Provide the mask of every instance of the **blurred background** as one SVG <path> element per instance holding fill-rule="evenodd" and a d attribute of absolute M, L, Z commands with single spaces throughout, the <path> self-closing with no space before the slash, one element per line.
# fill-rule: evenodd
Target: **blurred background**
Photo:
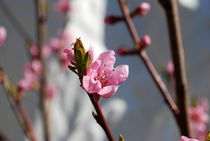
<path fill-rule="evenodd" d="M 117 93 L 113 98 L 102 100 L 107 116 L 112 131 L 116 138 L 119 133 L 123 134 L 128 141 L 170 141 L 177 141 L 180 137 L 175 121 L 154 83 L 146 70 L 144 65 L 138 57 L 117 57 L 116 65 L 123 64 L 128 64 L 130 68 L 129 76 L 126 82 L 121 85 Z M 186 58 L 186 65 L 189 84 L 190 95 L 201 98 L 205 97 L 209 99 L 210 65 L 209 66 L 210 52 L 210 0 L 178 0 L 182 34 Z M 87 34 L 94 38 L 93 34 L 101 37 L 95 37 L 95 41 L 99 38 L 99 44 L 102 51 L 105 47 L 108 49 L 116 50 L 119 46 L 124 45 L 132 47 L 132 41 L 130 36 L 124 23 L 120 23 L 112 26 L 103 24 L 104 16 L 112 14 L 121 15 L 117 0 L 101 0 L 101 2 L 94 0 L 72 0 L 72 6 L 82 4 L 81 9 L 76 7 L 75 11 L 86 11 L 90 13 L 99 12 L 100 17 L 93 17 L 81 19 L 71 18 L 66 29 L 68 31 L 75 27 L 70 24 L 75 23 Z M 171 60 L 170 56 L 168 32 L 164 12 L 157 0 L 146 0 L 151 6 L 151 10 L 146 16 L 133 18 L 135 25 L 141 37 L 146 34 L 150 35 L 152 40 L 152 45 L 146 49 L 150 58 L 157 69 L 162 76 L 164 81 L 167 82 L 162 68 Z M 3 47 L 0 48 L 0 64 L 15 84 L 23 77 L 23 68 L 28 59 L 24 46 L 26 46 L 23 39 L 16 31 L 4 13 L 0 9 L 0 24 L 6 28 L 8 33 L 8 37 Z M 4 0 L 19 21 L 31 37 L 32 39 L 36 40 L 36 27 L 34 2 L 27 0 Z M 0 131 L 7 135 L 12 140 L 20 141 L 24 140 L 24 135 L 15 118 L 11 110 L 6 98 L 2 87 L 0 87 Z M 47 42 L 53 37 L 57 35 L 58 29 L 62 27 L 65 20 L 64 16 L 55 11 L 55 4 L 58 0 L 48 0 L 47 38 Z M 35 124 L 37 124 L 38 98 L 37 92 L 31 91 L 22 99 Z M 78 114 L 78 118 L 74 124 L 76 127 L 85 118 L 93 124 L 96 124 L 91 114 L 92 108 L 89 102 L 88 103 L 90 108 L 85 117 Z M 83 138 L 70 138 L 71 134 L 69 129 L 71 124 L 69 125 L 68 131 L 61 135 L 63 137 L 57 138 L 61 141 L 78 141 Z M 129 0 L 128 2 L 130 9 L 135 9 L 144 0 Z M 100 127 L 86 128 L 84 132 L 95 129 L 101 131 Z M 83 95 L 78 100 L 89 101 L 88 97 Z M 94 139 L 89 138 L 89 134 L 84 134 L 84 139 L 94 141 Z M 96 33 L 92 30 L 88 30 L 90 26 L 100 30 Z M 54 61 L 53 56 L 47 61 L 52 65 Z M 62 108 L 72 108 L 71 114 L 75 112 L 77 108 L 67 107 Z M 81 135 L 79 129 L 73 136 Z M 65 75 L 73 75 L 73 72 L 65 72 Z M 112 120 L 112 114 L 117 116 L 116 120 Z M 70 87 L 74 84 L 73 80 L 71 86 L 67 84 L 64 86 Z M 85 20 L 94 20 L 91 22 L 85 22 Z M 81 107 L 75 102 L 76 107 Z M 111 107 L 106 104 L 111 102 Z M 68 77 L 76 80 L 76 77 Z M 40 126 L 34 126 L 39 130 Z M 48 66 L 50 69 L 57 68 Z M 72 115 L 68 115 L 69 120 Z M 48 71 L 54 74 L 54 71 Z M 101 139 L 106 140 L 103 136 Z M 84 104 L 82 101 L 78 103 Z M 72 13 L 67 16 L 72 16 Z M 79 15 L 75 15 L 77 18 Z M 57 81 L 52 79 L 51 81 Z M 81 112 L 84 110 L 78 110 Z M 82 12 L 77 13 L 82 14 Z"/>

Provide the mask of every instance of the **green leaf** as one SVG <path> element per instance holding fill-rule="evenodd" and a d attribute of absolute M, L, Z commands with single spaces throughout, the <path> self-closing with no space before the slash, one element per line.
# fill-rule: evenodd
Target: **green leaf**
<path fill-rule="evenodd" d="M 76 69 L 77 67 L 78 73 L 79 75 L 83 75 L 85 71 L 84 66 L 85 63 L 84 62 L 85 50 L 83 45 L 80 39 L 77 39 L 75 44 L 74 45 L 74 50 L 76 65 Z"/>
<path fill-rule="evenodd" d="M 125 141 L 125 140 L 122 134 L 120 134 L 119 137 L 119 141 Z"/>
<path fill-rule="evenodd" d="M 86 73 L 87 69 L 88 68 L 90 64 L 92 59 L 91 56 L 89 52 L 87 52 L 84 57 L 83 64 L 84 75 Z"/>
<path fill-rule="evenodd" d="M 17 89 L 14 85 L 10 85 L 7 89 L 8 93 L 12 95 L 13 97 L 16 93 L 17 95 Z"/>
<path fill-rule="evenodd" d="M 209 131 L 206 137 L 206 141 L 210 141 L 210 133 Z"/>

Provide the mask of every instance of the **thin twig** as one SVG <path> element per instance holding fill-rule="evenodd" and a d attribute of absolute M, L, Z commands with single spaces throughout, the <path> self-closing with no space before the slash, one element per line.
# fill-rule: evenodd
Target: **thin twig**
<path fill-rule="evenodd" d="M 41 88 L 40 89 L 40 100 L 42 115 L 43 124 L 44 128 L 44 137 L 45 141 L 50 141 L 50 135 L 49 118 L 49 111 L 47 105 L 47 98 L 45 93 L 47 82 L 46 67 L 44 53 L 44 48 L 46 32 L 46 1 L 44 0 L 34 0 L 36 8 L 37 27 L 37 42 L 38 46 L 40 49 L 40 60 L 42 64 L 42 71 L 40 83 Z"/>
<path fill-rule="evenodd" d="M 114 139 L 111 132 L 110 128 L 109 128 L 105 118 L 103 114 L 99 103 L 98 104 L 98 100 L 95 100 L 93 94 L 88 94 L 91 101 L 97 113 L 96 117 L 95 117 L 98 123 L 103 129 L 106 134 L 108 139 L 110 140 L 108 141 L 114 141 Z"/>
<path fill-rule="evenodd" d="M 31 120 L 28 114 L 25 109 L 26 108 L 22 105 L 21 100 L 16 98 L 17 95 L 19 95 L 16 91 L 14 94 L 12 90 L 13 86 L 9 80 L 9 79 L 6 74 L 5 74 L 1 68 L 0 69 L 0 76 L 1 80 L 0 83 L 2 83 L 5 91 L 6 96 L 11 107 L 17 120 L 27 137 L 32 141 L 37 141 L 35 134 L 33 129 Z"/>
<path fill-rule="evenodd" d="M 165 11 L 165 12 L 167 19 L 169 33 L 170 37 L 171 51 L 173 61 L 175 68 L 174 79 L 175 77 L 175 89 L 177 98 L 178 106 L 180 110 L 179 118 L 178 120 L 180 128 L 181 134 L 181 135 L 190 136 L 192 135 L 190 129 L 190 123 L 188 113 L 188 100 L 189 102 L 188 94 L 189 96 L 187 79 L 185 65 L 185 59 L 183 46 L 180 26 L 178 9 L 177 5 L 176 0 L 159 0 L 160 3 Z"/>
<path fill-rule="evenodd" d="M 171 110 L 175 117 L 178 115 L 179 111 L 179 110 L 176 104 L 170 95 L 164 83 L 161 79 L 159 75 L 154 67 L 147 54 L 145 50 L 141 50 L 139 54 L 140 57 L 143 61 L 147 69 L 155 82 L 155 83 L 159 89 L 164 99 L 170 110 Z M 138 50 L 139 46 L 139 43 L 140 39 L 138 34 L 133 23 L 131 18 L 129 14 L 129 8 L 128 10 L 127 4 L 125 0 L 118 0 L 119 2 L 120 7 L 124 17 L 125 17 L 126 24 L 134 43 L 134 45 Z"/>

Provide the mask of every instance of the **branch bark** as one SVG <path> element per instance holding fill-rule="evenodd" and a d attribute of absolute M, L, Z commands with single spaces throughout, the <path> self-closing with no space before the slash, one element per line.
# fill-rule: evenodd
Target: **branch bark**
<path fill-rule="evenodd" d="M 12 88 L 13 90 L 13 86 L 10 81 L 8 77 L 3 71 L 0 67 L 0 83 L 2 83 L 5 91 L 6 92 L 6 96 L 11 107 L 14 113 L 17 120 L 26 136 L 32 141 L 37 141 L 37 139 L 36 137 L 33 129 L 31 120 L 24 106 L 21 101 L 20 97 L 18 96 L 22 94 L 20 94 L 16 91 L 13 91 L 16 93 L 13 93 Z"/>
<path fill-rule="evenodd" d="M 45 93 L 47 82 L 46 67 L 44 54 L 44 50 L 46 31 L 46 1 L 44 0 L 34 0 L 36 8 L 37 27 L 37 42 L 38 46 L 40 49 L 40 60 L 42 64 L 42 71 L 40 83 L 41 88 L 40 89 L 40 102 L 42 114 L 42 118 L 44 129 L 44 137 L 45 141 L 50 141 L 50 135 L 49 118 L 49 113 L 47 105 L 47 98 Z"/>
<path fill-rule="evenodd" d="M 175 117 L 176 118 L 179 113 L 179 110 L 176 104 L 170 95 L 164 83 L 161 79 L 159 75 L 154 67 L 147 54 L 145 50 L 143 49 L 144 50 L 140 50 L 139 55 L 138 53 L 139 56 L 143 61 L 147 69 L 150 74 L 156 85 L 160 91 L 164 99 L 170 110 L 171 110 Z M 120 7 L 122 12 L 125 19 L 126 24 L 130 34 L 133 40 L 135 48 L 138 49 L 139 49 L 139 43 L 140 39 L 138 34 L 132 21 L 132 18 L 130 17 L 129 10 L 127 5 L 126 0 L 118 0 L 119 2 Z"/>
<path fill-rule="evenodd" d="M 181 135 L 184 135 L 190 137 L 192 134 L 190 130 L 190 123 L 188 113 L 188 100 L 189 102 L 188 94 L 189 96 L 188 87 L 187 78 L 185 66 L 185 59 L 183 46 L 180 26 L 178 9 L 176 0 L 159 0 L 159 2 L 162 6 L 165 11 L 165 12 L 167 19 L 169 34 L 170 38 L 171 50 L 172 57 L 175 68 L 175 77 L 174 75 L 175 81 L 175 89 L 177 98 L 178 106 L 180 110 L 180 113 L 178 117 L 179 126 L 181 133 Z"/>

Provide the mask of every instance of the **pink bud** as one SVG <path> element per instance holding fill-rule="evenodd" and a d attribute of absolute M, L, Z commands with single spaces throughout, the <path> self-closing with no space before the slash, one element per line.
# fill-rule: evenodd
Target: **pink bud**
<path fill-rule="evenodd" d="M 39 55 L 39 50 L 37 46 L 36 45 L 32 45 L 30 48 L 30 52 L 33 57 L 38 57 Z"/>
<path fill-rule="evenodd" d="M 139 45 L 140 43 L 140 47 L 145 47 L 150 45 L 151 43 L 151 39 L 149 35 L 147 35 L 143 36 L 140 40 Z"/>
<path fill-rule="evenodd" d="M 31 83 L 28 79 L 24 78 L 25 79 L 20 80 L 18 84 L 18 87 L 21 92 L 27 91 L 27 90 L 31 89 Z"/>
<path fill-rule="evenodd" d="M 46 89 L 45 90 L 46 97 L 50 100 L 54 97 L 58 90 L 57 87 L 51 85 L 47 85 Z"/>
<path fill-rule="evenodd" d="M 138 15 L 145 15 L 149 12 L 150 8 L 151 7 L 149 3 L 145 2 L 143 2 L 143 4 L 142 2 L 136 10 L 135 9 L 135 14 Z"/>
<path fill-rule="evenodd" d="M 62 52 L 59 54 L 60 63 L 63 69 L 67 69 L 69 64 L 70 64 L 70 61 L 67 56 L 66 53 Z"/>
<path fill-rule="evenodd" d="M 174 65 L 172 61 L 170 61 L 167 63 L 166 70 L 169 75 L 172 75 L 174 72 Z"/>
<path fill-rule="evenodd" d="M 31 67 L 35 74 L 40 74 L 42 70 L 42 65 L 40 61 L 36 59 L 32 61 L 31 66 Z"/>
<path fill-rule="evenodd" d="M 61 46 L 61 43 L 59 39 L 58 38 L 54 38 L 50 40 L 50 47 L 52 50 L 52 52 L 58 52 Z"/>
<path fill-rule="evenodd" d="M 57 11 L 58 11 L 64 14 L 68 14 L 66 13 L 69 12 L 71 9 L 70 4 L 69 6 L 69 1 L 67 0 L 59 0 L 57 4 L 56 3 L 56 7 Z"/>
<path fill-rule="evenodd" d="M 1 47 L 4 43 L 6 39 L 7 33 L 6 29 L 2 26 L 0 26 L 0 45 Z"/>

